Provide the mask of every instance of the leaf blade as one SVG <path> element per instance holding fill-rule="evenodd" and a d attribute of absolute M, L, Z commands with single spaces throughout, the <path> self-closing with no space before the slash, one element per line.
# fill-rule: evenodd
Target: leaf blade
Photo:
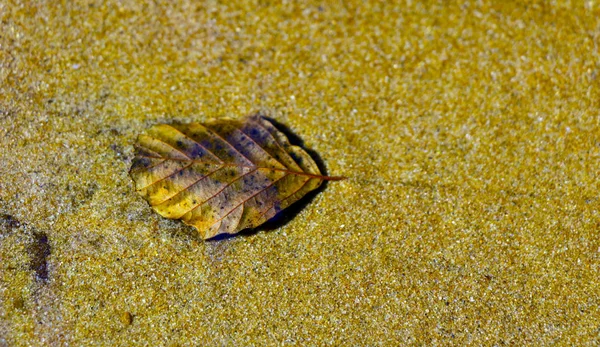
<path fill-rule="evenodd" d="M 136 155 L 132 163 L 130 174 L 140 195 L 163 217 L 182 220 L 186 224 L 194 226 L 203 238 L 207 239 L 225 233 L 233 234 L 247 228 L 255 228 L 311 191 L 318 188 L 324 180 L 335 180 L 343 178 L 322 175 L 315 161 L 302 148 L 290 144 L 289 140 L 265 118 L 259 115 L 251 115 L 238 120 L 230 119 L 211 120 L 205 123 L 175 124 L 161 124 L 151 127 L 146 134 L 140 135 L 136 144 Z"/>

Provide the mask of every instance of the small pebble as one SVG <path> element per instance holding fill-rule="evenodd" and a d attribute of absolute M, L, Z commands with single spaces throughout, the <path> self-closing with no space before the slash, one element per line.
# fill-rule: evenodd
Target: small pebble
<path fill-rule="evenodd" d="M 132 324 L 133 320 L 133 316 L 130 312 L 126 311 L 121 314 L 120 319 L 123 324 L 127 326 Z"/>
<path fill-rule="evenodd" d="M 13 300 L 13 304 L 14 308 L 20 310 L 24 309 L 25 305 L 24 299 L 22 297 L 18 297 Z"/>

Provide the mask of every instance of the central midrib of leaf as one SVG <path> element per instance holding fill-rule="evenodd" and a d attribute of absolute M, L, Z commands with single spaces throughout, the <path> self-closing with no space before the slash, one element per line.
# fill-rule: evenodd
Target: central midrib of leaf
<path fill-rule="evenodd" d="M 344 177 L 330 176 L 318 175 L 286 169 L 270 167 L 251 166 L 247 165 L 222 162 L 218 163 L 215 163 L 215 165 L 219 165 L 219 169 L 226 167 L 232 167 L 247 168 L 255 170 L 266 170 L 282 172 L 295 175 L 330 181 L 342 180 L 346 178 Z M 174 161 L 190 163 L 201 163 L 205 164 L 207 162 L 199 159 L 188 159 L 168 158 L 153 156 L 142 155 L 138 155 L 138 156 L 156 159 L 162 159 L 164 163 L 164 161 Z M 188 167 L 188 165 L 170 174 L 168 177 L 174 175 Z"/>

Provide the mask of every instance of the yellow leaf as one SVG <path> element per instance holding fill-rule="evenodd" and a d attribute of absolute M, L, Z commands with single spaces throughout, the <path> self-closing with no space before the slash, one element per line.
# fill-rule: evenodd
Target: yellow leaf
<path fill-rule="evenodd" d="M 226 119 L 212 120 L 205 123 L 177 124 L 161 124 L 151 127 L 145 135 L 140 135 L 136 144 L 136 153 L 130 172 L 138 193 L 147 200 L 155 211 L 166 218 L 179 219 L 196 228 L 205 240 L 220 234 L 233 234 L 247 228 L 255 228 L 273 217 L 279 212 L 320 186 L 324 180 L 339 180 L 344 178 L 323 176 L 314 160 L 302 148 L 290 144 L 286 136 L 275 128 L 268 119 L 256 114 L 239 119 Z"/>

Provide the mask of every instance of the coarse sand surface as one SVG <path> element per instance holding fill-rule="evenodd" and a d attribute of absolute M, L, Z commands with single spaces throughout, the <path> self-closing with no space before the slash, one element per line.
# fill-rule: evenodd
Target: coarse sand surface
<path fill-rule="evenodd" d="M 600 3 L 596 1 L 175 1 L 1 1 L 0 9 L 0 346 L 183 345 L 214 346 L 377 346 L 424 345 L 600 345 Z M 158 216 L 136 192 L 128 174 L 136 137 L 153 124 L 242 116 L 261 110 L 290 129 L 321 157 L 329 175 L 347 176 L 345 181 L 331 182 L 278 227 L 212 241 L 203 241 L 192 227 Z"/>

